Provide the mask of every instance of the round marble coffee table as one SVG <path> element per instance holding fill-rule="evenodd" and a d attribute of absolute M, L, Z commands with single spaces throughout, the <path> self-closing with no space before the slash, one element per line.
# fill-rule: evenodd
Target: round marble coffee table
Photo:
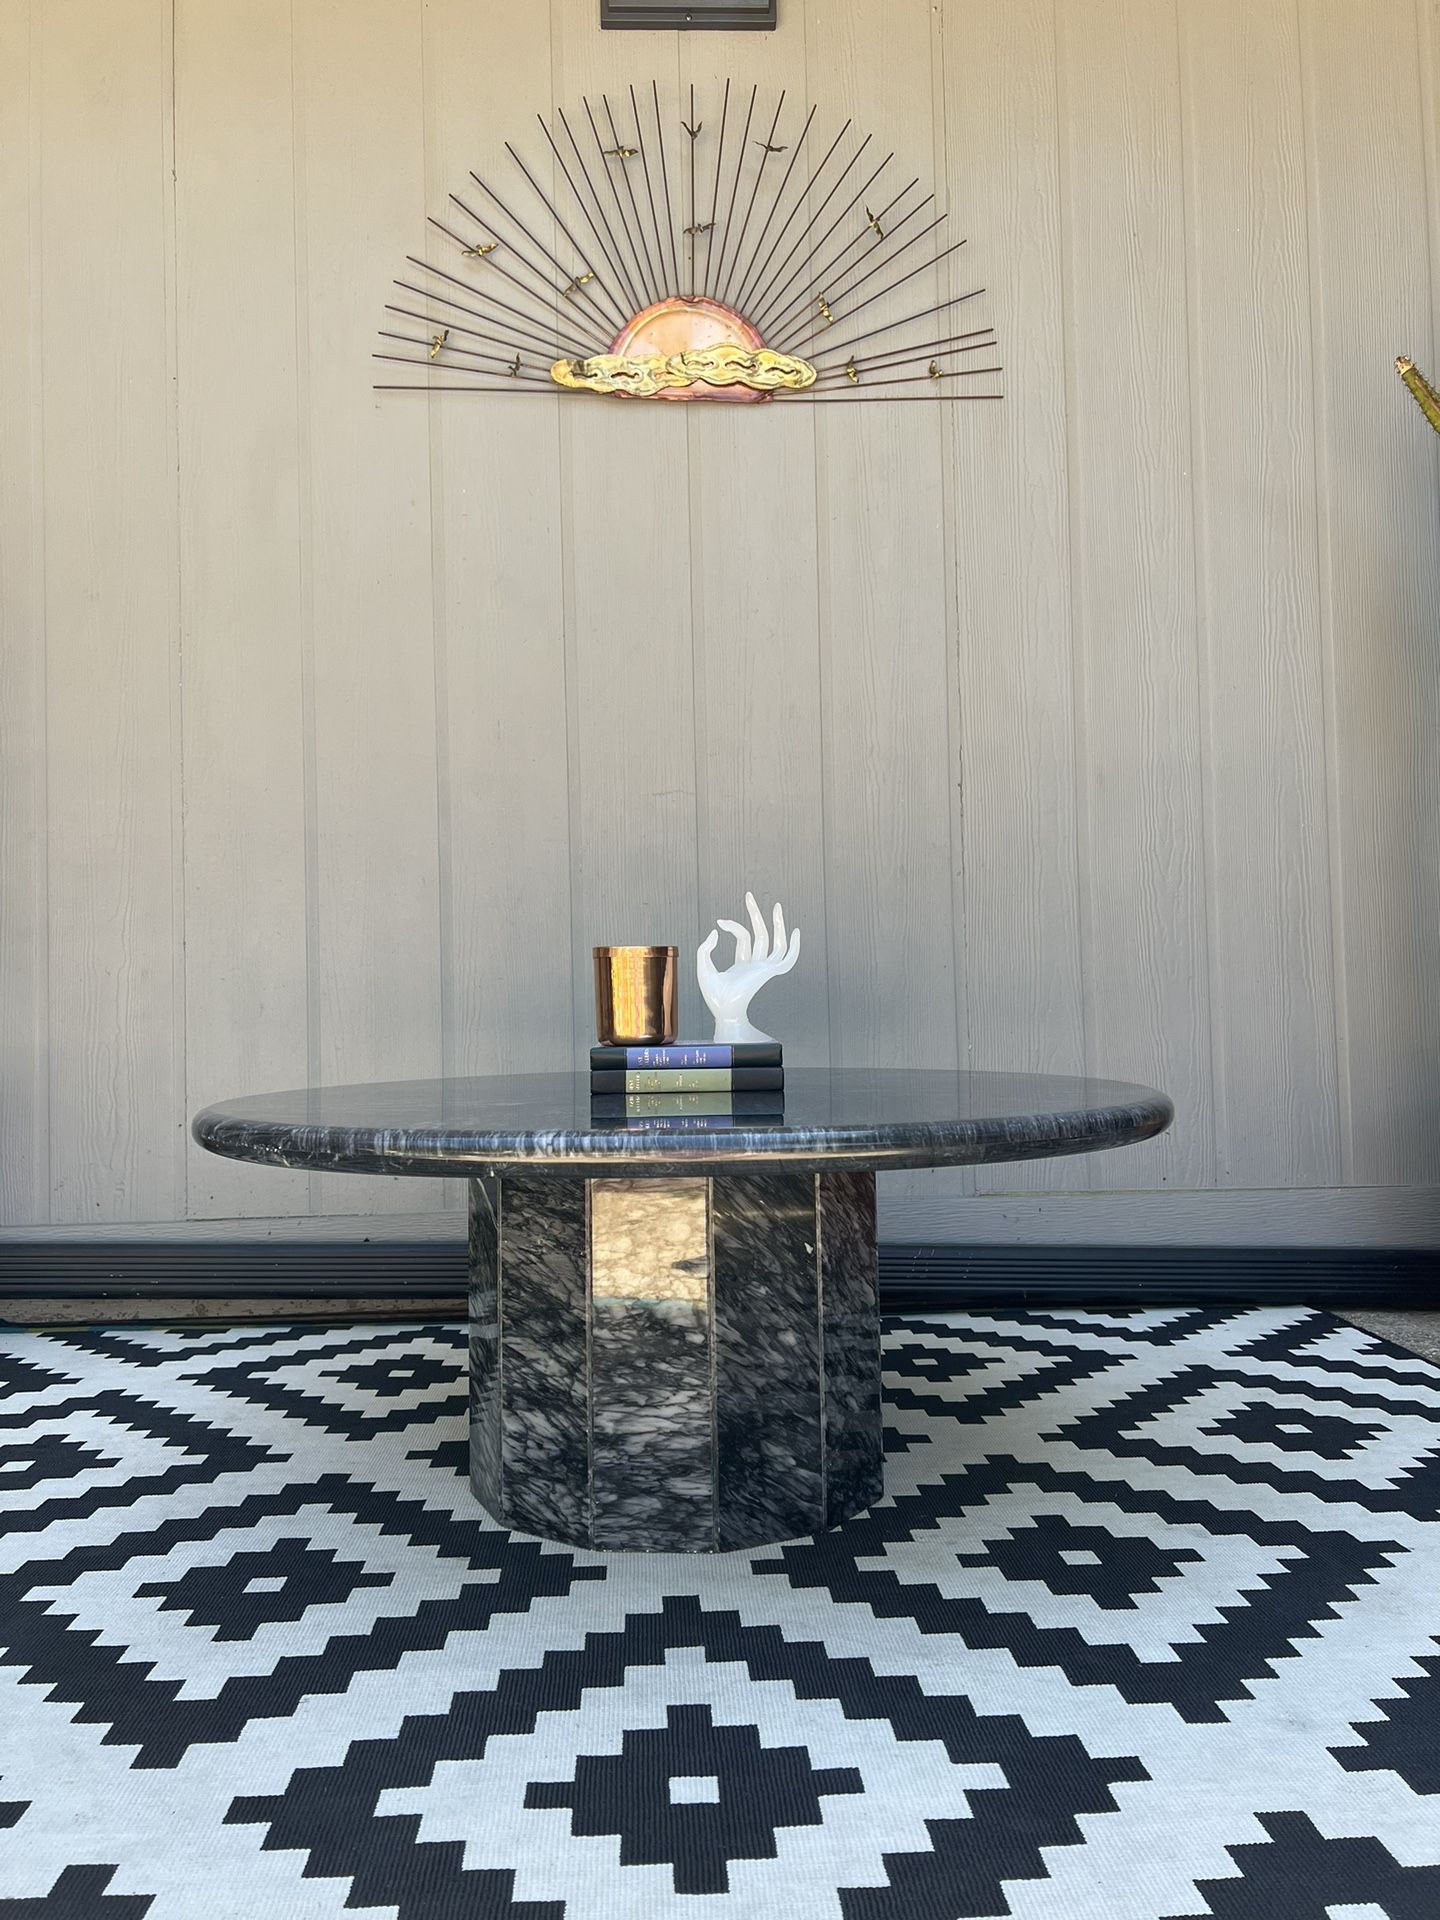
<path fill-rule="evenodd" d="M 713 1552 L 789 1539 L 841 1521 L 879 1498 L 883 1479 L 874 1176 L 885 1170 L 1039 1158 L 1113 1148 L 1163 1132 L 1174 1113 L 1164 1094 L 1124 1083 L 1028 1075 L 852 1069 L 786 1072 L 783 1117 L 594 1118 L 585 1074 L 450 1079 L 302 1090 L 221 1102 L 194 1119 L 195 1139 L 219 1155 L 292 1168 L 469 1179 L 471 1484 L 484 1507 L 505 1526 L 593 1549 Z"/>

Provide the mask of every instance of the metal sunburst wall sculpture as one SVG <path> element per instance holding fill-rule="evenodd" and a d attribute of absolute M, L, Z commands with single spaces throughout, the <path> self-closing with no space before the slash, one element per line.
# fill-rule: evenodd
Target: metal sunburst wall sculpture
<path fill-rule="evenodd" d="M 827 144 L 815 131 L 817 108 L 786 118 L 783 91 L 772 111 L 728 82 L 712 112 L 701 112 L 691 88 L 687 112 L 663 113 L 659 89 L 582 101 L 579 114 L 537 117 L 545 144 L 535 165 L 506 143 L 516 173 L 497 188 L 477 173 L 434 226 L 442 258 L 406 257 L 415 274 L 394 281 L 406 299 L 389 303 L 379 359 L 426 370 L 424 381 L 380 382 L 379 391 L 468 391 L 536 396 L 560 391 L 662 401 L 830 403 L 999 399 L 994 330 L 962 325 L 979 286 L 936 301 L 934 271 L 963 248 L 917 177 L 897 189 L 890 163 L 847 119 Z"/>

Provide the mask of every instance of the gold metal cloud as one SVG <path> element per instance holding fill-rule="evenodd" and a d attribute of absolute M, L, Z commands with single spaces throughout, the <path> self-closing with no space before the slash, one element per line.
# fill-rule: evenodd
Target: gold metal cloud
<path fill-rule="evenodd" d="M 630 356 L 607 354 L 555 361 L 550 376 L 558 386 L 607 394 L 623 394 L 646 397 L 665 391 L 697 386 L 721 387 L 744 386 L 756 392 L 806 389 L 814 384 L 817 370 L 803 359 L 764 348 L 753 349 L 729 344 L 718 344 L 671 355 Z"/>

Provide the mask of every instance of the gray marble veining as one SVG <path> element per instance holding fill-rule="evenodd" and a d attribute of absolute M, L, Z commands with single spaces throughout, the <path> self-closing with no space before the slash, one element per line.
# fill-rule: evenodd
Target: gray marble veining
<path fill-rule="evenodd" d="M 829 1172 L 1030 1159 L 1113 1148 L 1162 1132 L 1174 1114 L 1164 1094 L 1125 1083 L 1038 1075 L 887 1069 L 788 1070 L 782 1116 L 673 1130 L 660 1122 L 593 1119 L 587 1075 L 519 1075 L 311 1089 L 225 1101 L 196 1116 L 192 1129 L 202 1145 L 222 1155 L 277 1165 L 343 1171 L 447 1176 L 504 1169 L 639 1176 L 774 1170 Z"/>
<path fill-rule="evenodd" d="M 845 1173 L 816 1179 L 819 1222 L 821 1330 L 825 1400 L 824 1445 L 826 1524 L 834 1524 L 849 1514 L 873 1504 L 883 1491 L 883 1456 L 875 1176 L 867 1173 Z"/>
<path fill-rule="evenodd" d="M 475 1178 L 469 1184 L 469 1280 L 468 1313 L 470 1387 L 471 1479 L 475 1493 L 488 1508 L 498 1510 L 502 1504 L 499 1380 L 498 1232 L 499 1182 L 495 1179 Z"/>
<path fill-rule="evenodd" d="M 655 1551 L 710 1551 L 716 1546 L 712 1433 L 713 1418 L 710 1319 L 706 1302 L 683 1299 L 626 1299 L 613 1296 L 595 1297 L 592 1324 L 592 1453 L 593 1461 L 591 1542 L 597 1549 L 642 1547 Z"/>
<path fill-rule="evenodd" d="M 472 1182 L 471 1479 L 482 1505 L 506 1526 L 601 1550 L 711 1552 L 769 1544 L 839 1522 L 880 1496 L 882 1467 L 873 1175 L 762 1174 L 753 1177 L 616 1183 L 506 1177 Z"/>
<path fill-rule="evenodd" d="M 522 1179 L 501 1182 L 499 1311 L 500 1325 L 500 1433 L 504 1510 L 511 1524 L 546 1537 L 588 1543 L 590 1458 L 588 1371 L 589 1322 L 586 1281 L 587 1239 L 585 1182 Z"/>
<path fill-rule="evenodd" d="M 713 1183 L 712 1220 L 715 1295 L 718 1546 L 729 1549 L 814 1532 L 824 1522 L 822 1409 L 814 1177 L 804 1174 L 767 1174 L 749 1178 L 718 1177 Z"/>
<path fill-rule="evenodd" d="M 709 1184 L 705 1179 L 591 1181 L 590 1226 L 592 1453 L 592 1543 L 598 1548 L 644 1545 L 654 1550 L 703 1551 L 714 1547 L 712 1451 L 712 1347 L 709 1305 Z"/>

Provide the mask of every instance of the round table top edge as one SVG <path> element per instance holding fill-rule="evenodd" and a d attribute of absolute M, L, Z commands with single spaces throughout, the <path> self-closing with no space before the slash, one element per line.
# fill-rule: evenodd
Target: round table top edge
<path fill-rule="evenodd" d="M 527 1146 L 516 1143 L 524 1129 L 469 1128 L 463 1144 L 445 1141 L 434 1127 L 406 1129 L 338 1125 L 320 1129 L 293 1121 L 249 1119 L 232 1113 L 220 1102 L 197 1113 L 190 1129 L 198 1145 L 223 1157 L 296 1169 L 455 1178 L 523 1172 L 637 1178 L 747 1171 L 886 1171 L 1065 1157 L 1141 1143 L 1167 1130 L 1175 1115 L 1170 1097 L 1136 1084 L 1133 1099 L 1068 1109 L 950 1121 L 865 1123 L 824 1127 L 824 1145 L 816 1145 L 816 1127 L 728 1128 L 679 1134 L 666 1129 L 535 1129 Z M 244 1139 L 224 1138 L 230 1128 L 243 1129 Z M 1017 1137 L 1017 1128 L 1032 1131 L 1030 1140 Z"/>

